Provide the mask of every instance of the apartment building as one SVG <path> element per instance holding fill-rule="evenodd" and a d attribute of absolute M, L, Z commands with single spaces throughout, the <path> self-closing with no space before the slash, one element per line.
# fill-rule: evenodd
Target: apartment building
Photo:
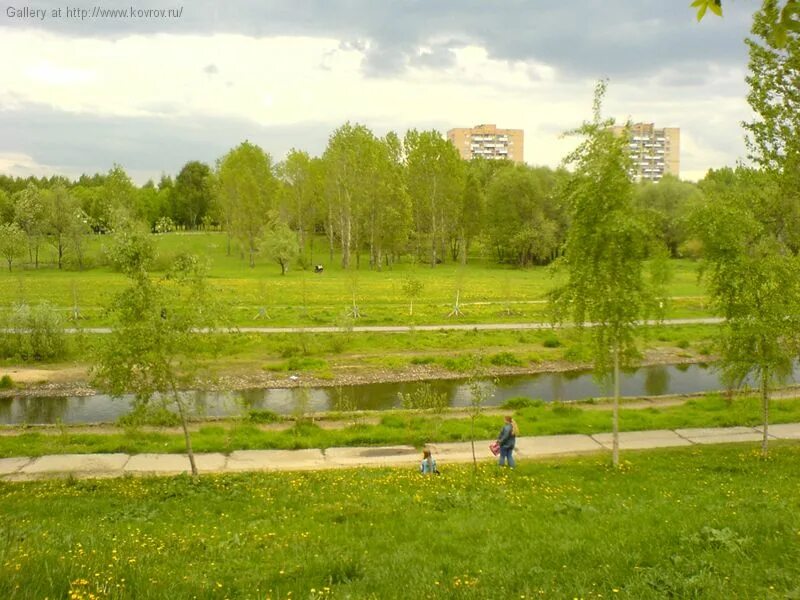
<path fill-rule="evenodd" d="M 660 180 L 666 173 L 678 177 L 680 169 L 680 128 L 672 127 L 656 128 L 653 123 L 637 123 L 632 125 L 629 134 L 629 150 L 634 163 L 632 175 L 636 181 L 646 180 L 656 182 Z M 615 126 L 611 129 L 618 135 L 622 135 L 625 130 L 625 126 Z"/>
<path fill-rule="evenodd" d="M 506 159 L 519 163 L 523 162 L 524 131 L 520 129 L 498 129 L 495 124 L 484 124 L 469 128 L 457 128 L 447 131 L 447 137 L 458 150 L 463 159 L 468 160 L 478 157 L 495 160 Z"/>

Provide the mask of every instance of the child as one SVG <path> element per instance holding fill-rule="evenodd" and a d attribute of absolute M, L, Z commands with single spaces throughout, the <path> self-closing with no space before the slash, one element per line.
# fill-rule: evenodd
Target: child
<path fill-rule="evenodd" d="M 430 450 L 423 450 L 423 458 L 420 465 L 420 472 L 423 474 L 440 474 L 437 468 L 436 461 L 432 456 Z"/>

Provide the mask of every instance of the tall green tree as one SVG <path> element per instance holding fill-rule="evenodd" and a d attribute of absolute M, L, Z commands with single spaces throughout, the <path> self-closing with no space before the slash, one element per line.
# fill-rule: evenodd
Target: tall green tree
<path fill-rule="evenodd" d="M 730 383 L 737 386 L 753 380 L 760 389 L 762 412 L 762 455 L 767 456 L 770 396 L 773 385 L 782 382 L 791 374 L 794 361 L 800 352 L 800 258 L 792 252 L 763 208 L 770 203 L 773 192 L 764 184 L 765 174 L 747 169 L 737 169 L 735 185 L 707 186 L 708 201 L 696 213 L 693 221 L 703 243 L 705 263 L 705 276 L 715 312 L 724 318 L 720 339 L 721 368 Z"/>
<path fill-rule="evenodd" d="M 250 266 L 255 267 L 255 257 L 259 250 L 259 242 L 263 238 L 269 219 L 270 211 L 275 207 L 278 188 L 278 182 L 273 172 L 271 157 L 255 144 L 245 141 L 227 154 L 219 161 L 216 176 L 216 193 L 229 234 L 239 241 L 242 252 L 247 254 Z"/>
<path fill-rule="evenodd" d="M 211 171 L 208 165 L 199 161 L 189 161 L 184 165 L 176 178 L 171 198 L 173 215 L 171 215 L 175 222 L 192 229 L 196 229 L 206 215 L 213 199 L 213 192 L 210 179 Z"/>
<path fill-rule="evenodd" d="M 749 89 L 747 99 L 756 117 L 752 122 L 744 123 L 750 158 L 771 176 L 778 186 L 768 208 L 776 236 L 795 253 L 800 252 L 800 92 L 800 31 L 788 31 L 781 45 L 775 39 L 775 23 L 779 13 L 779 3 L 775 0 L 764 0 L 762 7 L 754 16 L 751 37 L 746 40 L 749 50 L 749 73 L 746 78 Z"/>
<path fill-rule="evenodd" d="M 458 221 L 458 206 L 464 191 L 464 162 L 460 157 L 456 148 L 437 131 L 425 131 L 409 130 L 404 137 L 404 150 L 406 161 L 407 186 L 412 202 L 415 233 L 417 237 L 417 251 L 421 256 L 424 238 L 429 249 L 429 262 L 432 267 L 445 258 L 448 240 L 457 233 Z"/>
<path fill-rule="evenodd" d="M 364 234 L 364 224 L 367 218 L 369 200 L 375 192 L 378 182 L 381 153 L 380 142 L 369 128 L 360 124 L 352 124 L 348 122 L 334 131 L 329 139 L 328 145 L 322 157 L 325 165 L 325 193 L 327 214 L 326 227 L 330 245 L 331 261 L 333 254 L 334 240 L 339 239 L 342 256 L 342 268 L 350 268 L 354 251 L 357 265 L 360 261 L 360 247 Z"/>
<path fill-rule="evenodd" d="M 636 348 L 636 327 L 655 304 L 657 293 L 652 281 L 648 281 L 645 270 L 652 235 L 634 201 L 634 190 L 629 174 L 631 165 L 624 136 L 615 136 L 610 129 L 614 119 L 604 120 L 601 115 L 602 102 L 606 89 L 606 81 L 600 81 L 595 90 L 592 121 L 568 133 L 585 138 L 578 147 L 564 159 L 564 164 L 575 169 L 562 190 L 564 203 L 568 208 L 570 224 L 563 256 L 556 262 L 567 273 L 567 282 L 554 290 L 550 296 L 556 319 L 562 322 L 567 315 L 578 325 L 591 324 L 592 352 L 595 372 L 606 376 L 611 370 L 613 385 L 613 465 L 619 465 L 618 416 L 620 366 L 626 363 L 632 363 L 638 355 Z"/>
<path fill-rule="evenodd" d="M 45 209 L 42 190 L 33 183 L 29 183 L 25 188 L 14 195 L 14 220 L 25 233 L 28 241 L 28 251 L 30 263 L 34 264 L 38 269 L 40 244 L 44 231 Z"/>
<path fill-rule="evenodd" d="M 86 217 L 80 207 L 78 199 L 73 196 L 67 188 L 59 184 L 43 193 L 43 199 L 45 214 L 43 230 L 48 242 L 52 245 L 56 252 L 58 270 L 62 269 L 64 256 L 67 249 L 76 247 L 77 237 L 85 234 L 87 229 L 85 221 Z"/>

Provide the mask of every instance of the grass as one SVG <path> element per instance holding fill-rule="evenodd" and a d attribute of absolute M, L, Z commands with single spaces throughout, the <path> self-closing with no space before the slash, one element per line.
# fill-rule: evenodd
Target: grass
<path fill-rule="evenodd" d="M 627 453 L 622 470 L 614 470 L 599 456 L 522 463 L 514 473 L 483 464 L 476 475 L 469 466 L 444 466 L 442 477 L 422 477 L 410 469 L 369 469 L 317 472 L 203 476 L 197 483 L 186 477 L 0 483 L 0 598 L 262 598 L 592 598 L 796 598 L 800 593 L 800 515 L 796 476 L 800 443 L 775 444 L 769 460 L 758 460 L 756 444 L 698 447 Z"/>
<path fill-rule="evenodd" d="M 196 452 L 228 452 L 245 449 L 289 449 L 408 444 L 420 447 L 429 442 L 466 441 L 470 439 L 470 420 L 411 412 L 397 411 L 383 414 L 378 424 L 369 424 L 353 414 L 342 413 L 343 427 L 336 429 L 323 428 L 313 422 L 281 430 L 260 427 L 258 422 L 271 422 L 275 420 L 271 415 L 238 421 L 201 424 L 191 439 Z M 18 435 L 0 435 L 0 457 L 79 453 L 181 453 L 185 451 L 183 436 L 176 430 L 151 431 L 128 429 L 113 433 L 92 433 L 78 432 L 62 426 L 56 434 L 24 430 Z M 627 431 L 705 427 L 755 426 L 760 424 L 759 402 L 756 397 L 729 399 L 719 394 L 710 394 L 678 405 L 640 409 L 624 408 L 620 409 L 620 430 Z M 590 404 L 535 404 L 514 411 L 523 435 L 590 434 L 611 431 L 611 409 Z M 800 399 L 774 400 L 771 407 L 771 423 L 800 422 Z M 476 439 L 494 439 L 502 423 L 499 416 L 482 415 L 475 422 Z"/>
<path fill-rule="evenodd" d="M 358 324 L 410 324 L 459 322 L 470 323 L 536 321 L 547 320 L 545 299 L 547 292 L 560 280 L 546 267 L 518 269 L 494 263 L 491 258 L 474 256 L 465 268 L 448 262 L 433 269 L 401 262 L 391 269 L 378 272 L 364 268 L 354 273 L 341 270 L 338 255 L 330 262 L 326 253 L 318 253 L 312 262 L 324 262 L 326 271 L 320 275 L 294 267 L 283 277 L 276 263 L 261 261 L 252 269 L 234 252 L 233 256 L 226 256 L 226 238 L 224 233 L 175 233 L 155 236 L 162 266 L 166 266 L 171 258 L 183 252 L 195 253 L 210 259 L 210 281 L 227 307 L 231 323 L 242 326 L 302 326 L 347 324 L 346 311 L 351 304 L 354 289 L 363 315 Z M 79 306 L 82 326 L 97 326 L 105 323 L 103 309 L 126 284 L 125 276 L 110 269 L 101 249 L 111 241 L 103 235 L 90 238 L 88 253 L 93 267 L 83 271 L 58 271 L 46 258 L 50 249 L 43 246 L 44 266 L 37 270 L 18 268 L 11 273 L 0 269 L 0 308 L 19 301 L 34 302 L 49 301 L 71 318 L 73 306 Z M 670 318 L 708 315 L 697 278 L 697 264 L 689 261 L 673 261 L 673 277 L 669 295 L 677 297 L 667 307 Z M 402 294 L 402 282 L 411 273 L 425 286 L 414 304 L 414 317 L 408 316 L 408 299 Z M 447 319 L 459 287 L 463 318 Z M 261 317 L 261 309 L 265 309 L 270 320 Z"/>

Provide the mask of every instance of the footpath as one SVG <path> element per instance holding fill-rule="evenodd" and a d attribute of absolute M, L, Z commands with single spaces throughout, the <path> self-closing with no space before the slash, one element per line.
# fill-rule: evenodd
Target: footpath
<path fill-rule="evenodd" d="M 421 452 L 411 446 L 390 446 L 386 447 L 353 447 L 294 450 L 239 450 L 226 455 L 221 453 L 203 453 L 194 455 L 200 473 L 234 473 L 264 471 L 290 471 L 393 466 L 415 468 L 421 459 Z M 186 454 L 116 454 L 72 454 L 6 458 L 0 459 L 0 481 L 25 481 L 72 476 L 76 478 L 108 478 L 126 476 L 164 476 L 191 472 Z M 762 438 L 761 427 L 703 428 L 625 432 L 619 434 L 620 450 L 631 450 L 726 443 L 759 442 Z M 573 434 L 518 438 L 515 456 L 519 461 L 562 455 L 570 455 L 611 451 L 612 435 L 606 432 L 593 435 Z M 425 446 L 431 450 L 440 467 L 450 464 L 472 462 L 471 442 L 429 444 Z M 768 435 L 771 440 L 800 439 L 800 423 L 770 425 Z M 480 461 L 493 460 L 488 448 L 491 440 L 475 441 L 475 453 Z"/>

